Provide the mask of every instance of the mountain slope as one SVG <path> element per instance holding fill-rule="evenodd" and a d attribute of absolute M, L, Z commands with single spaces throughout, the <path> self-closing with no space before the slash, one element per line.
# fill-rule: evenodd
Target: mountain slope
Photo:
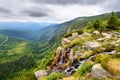
<path fill-rule="evenodd" d="M 41 69 L 43 68 L 39 67 L 40 70 L 39 70 L 34 73 L 37 79 L 40 80 L 50 80 L 48 79 L 55 80 L 59 79 L 66 80 L 94 80 L 99 79 L 103 80 L 107 79 L 114 80 L 119 80 L 120 78 L 120 70 L 118 66 L 120 65 L 120 23 L 120 19 L 116 17 L 115 13 L 112 12 L 108 19 L 96 20 L 93 22 L 91 22 L 81 29 L 81 28 L 81 26 L 77 25 L 72 26 L 73 29 L 71 30 L 79 30 L 80 28 L 82 31 L 80 34 L 79 31 L 73 32 L 72 31 L 70 32 L 71 34 L 61 38 L 61 43 L 57 49 L 56 48 L 55 54 L 51 54 L 51 55 L 55 55 L 54 59 L 51 61 L 46 66 L 48 67 Z M 47 58 L 46 56 L 41 63 L 42 64 L 49 60 L 50 55 L 49 54 Z M 110 21 L 110 25 L 109 23 Z"/>
<path fill-rule="evenodd" d="M 0 22 L 0 34 L 2 34 L 12 36 L 19 38 L 21 38 L 29 40 L 36 40 L 43 29 L 45 27 L 55 25 L 57 24 L 49 23 L 44 23 L 30 22 Z"/>

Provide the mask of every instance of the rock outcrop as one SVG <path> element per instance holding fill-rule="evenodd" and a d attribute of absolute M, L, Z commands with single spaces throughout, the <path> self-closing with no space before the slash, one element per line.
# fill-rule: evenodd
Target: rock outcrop
<path fill-rule="evenodd" d="M 79 34 L 76 32 L 71 34 L 73 35 L 67 38 L 70 40 L 71 40 L 71 41 L 76 39 L 77 37 L 78 39 Z"/>
<path fill-rule="evenodd" d="M 111 38 L 113 36 L 109 33 L 110 34 L 102 32 L 102 36 L 106 38 L 107 39 Z"/>
<path fill-rule="evenodd" d="M 71 42 L 69 39 L 65 38 L 63 38 L 62 41 L 62 45 L 63 47 Z"/>
<path fill-rule="evenodd" d="M 94 31 L 92 35 L 95 35 L 96 36 L 100 35 L 100 32 L 98 31 Z"/>
<path fill-rule="evenodd" d="M 48 74 L 46 70 L 39 70 L 34 73 L 36 78 L 38 79 L 36 80 L 38 80 L 42 77 L 47 75 Z"/>
<path fill-rule="evenodd" d="M 111 74 L 103 68 L 102 68 L 101 64 L 97 64 L 92 67 L 92 72 L 91 72 L 93 77 L 97 79 L 104 79 L 108 77 L 111 77 Z"/>
<path fill-rule="evenodd" d="M 89 42 L 85 42 L 85 48 L 88 49 L 95 49 L 101 46 L 102 45 L 98 42 L 93 42 L 87 41 Z"/>

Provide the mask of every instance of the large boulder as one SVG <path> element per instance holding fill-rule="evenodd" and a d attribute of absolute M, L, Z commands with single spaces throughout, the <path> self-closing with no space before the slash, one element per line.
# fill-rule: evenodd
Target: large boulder
<path fill-rule="evenodd" d="M 107 39 L 111 38 L 113 36 L 109 33 L 110 34 L 102 32 L 102 36 L 106 38 Z"/>
<path fill-rule="evenodd" d="M 58 55 L 66 53 L 65 52 L 64 48 L 60 47 L 58 47 L 56 51 L 57 56 Z"/>
<path fill-rule="evenodd" d="M 87 37 L 92 35 L 86 32 L 85 32 L 82 34 L 83 37 Z"/>
<path fill-rule="evenodd" d="M 108 77 L 111 77 L 111 74 L 103 68 L 102 68 L 101 64 L 97 64 L 93 66 L 92 69 L 92 73 L 91 71 L 92 77 L 93 77 L 97 79 L 104 79 Z"/>
<path fill-rule="evenodd" d="M 42 77 L 48 75 L 47 71 L 45 70 L 39 70 L 34 73 L 36 78 L 38 79 L 36 80 L 38 80 Z"/>
<path fill-rule="evenodd" d="M 71 49 L 69 58 L 72 63 L 73 61 L 73 59 L 74 55 L 73 57 L 74 52 L 73 49 Z"/>
<path fill-rule="evenodd" d="M 76 32 L 71 34 L 73 35 L 70 37 L 67 38 L 72 41 L 73 40 L 77 38 L 78 38 L 79 34 Z"/>
<path fill-rule="evenodd" d="M 102 45 L 98 42 L 93 42 L 87 41 L 89 42 L 85 42 L 85 48 L 88 49 L 95 49 L 101 46 Z"/>
<path fill-rule="evenodd" d="M 98 31 L 94 31 L 93 34 L 94 35 L 98 36 L 99 34 L 100 36 L 100 32 Z"/>
<path fill-rule="evenodd" d="M 65 38 L 63 38 L 62 41 L 62 45 L 63 47 L 71 42 L 69 39 Z"/>

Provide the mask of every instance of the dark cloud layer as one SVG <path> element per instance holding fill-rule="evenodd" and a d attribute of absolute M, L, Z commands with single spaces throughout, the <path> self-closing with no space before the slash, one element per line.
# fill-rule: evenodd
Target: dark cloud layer
<path fill-rule="evenodd" d="M 0 7 L 0 13 L 10 13 L 11 11 L 7 9 Z"/>
<path fill-rule="evenodd" d="M 60 21 L 60 20 L 64 21 L 72 19 L 76 17 L 87 16 L 95 15 L 104 13 L 114 11 L 120 11 L 120 0 L 0 0 L 0 21 L 5 20 L 24 20 L 28 21 L 32 20 L 39 21 L 48 21 L 46 20 Z"/>
<path fill-rule="evenodd" d="M 105 0 L 31 0 L 37 3 L 41 3 L 50 4 L 60 4 L 64 5 L 69 4 L 76 4 L 87 5 L 91 5 L 101 3 Z"/>
<path fill-rule="evenodd" d="M 24 11 L 24 13 L 31 17 L 43 17 L 48 16 L 47 12 L 37 11 Z"/>

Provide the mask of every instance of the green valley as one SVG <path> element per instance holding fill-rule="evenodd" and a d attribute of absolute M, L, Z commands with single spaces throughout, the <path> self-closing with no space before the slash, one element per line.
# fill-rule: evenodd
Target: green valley
<path fill-rule="evenodd" d="M 96 80 L 99 76 L 93 72 L 96 71 L 96 66 L 101 69 L 101 70 L 106 71 L 106 70 L 112 74 L 115 74 L 115 76 L 105 77 L 111 80 L 116 79 L 116 75 L 119 76 L 119 70 L 117 66 L 118 64 L 119 66 L 119 51 L 120 46 L 119 42 L 120 30 L 120 12 L 115 12 L 117 13 L 107 13 L 99 15 L 87 17 L 79 17 L 70 21 L 65 22 L 60 24 L 56 24 L 45 27 L 36 32 L 37 36 L 36 37 L 35 39 L 30 39 L 35 37 L 31 36 L 31 34 L 34 35 L 32 32 L 29 36 L 29 32 L 23 37 L 21 39 L 21 33 L 19 34 L 15 31 L 11 34 L 7 35 L 6 31 L 11 32 L 11 30 L 2 30 L 1 34 L 0 35 L 0 80 L 37 80 L 35 79 L 42 80 L 58 80 L 56 79 L 65 80 Z M 104 78 L 102 74 L 105 74 L 101 72 L 102 78 Z M 115 66 L 108 66 L 112 64 Z M 26 37 L 28 34 L 29 38 Z M 116 53 L 114 54 L 111 53 Z M 95 76 L 92 75 L 94 74 Z"/>

